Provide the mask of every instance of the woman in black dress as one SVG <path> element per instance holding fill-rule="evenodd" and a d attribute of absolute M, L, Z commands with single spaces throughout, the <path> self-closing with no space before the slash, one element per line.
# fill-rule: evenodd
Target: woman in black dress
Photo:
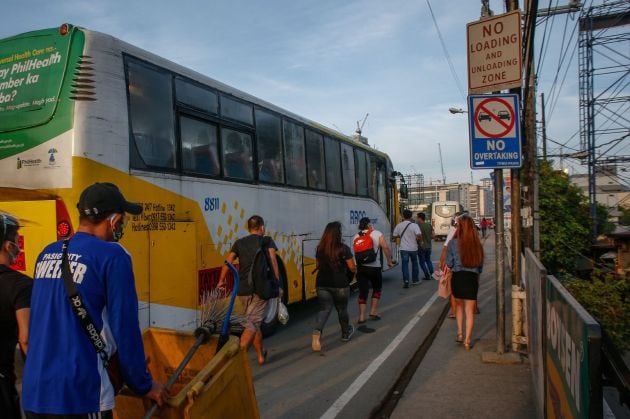
<path fill-rule="evenodd" d="M 482 270 L 484 256 L 483 249 L 473 219 L 467 215 L 462 215 L 458 220 L 454 238 L 448 244 L 446 254 L 446 263 L 453 273 L 451 285 L 452 293 L 456 300 L 457 342 L 463 342 L 467 351 L 472 347 L 471 340 L 474 323 L 474 314 L 479 284 L 479 276 Z M 466 317 L 465 338 L 463 334 L 464 318 L 464 312 Z"/>

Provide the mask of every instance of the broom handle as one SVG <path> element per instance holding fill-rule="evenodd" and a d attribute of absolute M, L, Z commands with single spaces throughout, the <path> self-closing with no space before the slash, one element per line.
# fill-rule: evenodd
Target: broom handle
<path fill-rule="evenodd" d="M 191 359 L 194 354 L 202 343 L 206 340 L 206 336 L 204 334 L 200 334 L 197 338 L 194 344 L 190 349 L 171 377 L 169 379 L 165 386 L 166 389 L 169 390 L 181 374 L 185 367 Z M 153 415 L 157 411 L 158 407 L 157 403 L 153 402 L 153 404 L 147 413 L 145 414 L 144 419 L 150 419 Z"/>
<path fill-rule="evenodd" d="M 234 277 L 234 281 L 232 293 L 230 298 L 230 302 L 228 308 L 222 327 L 218 340 L 216 352 L 218 353 L 227 341 L 229 336 L 230 322 L 231 315 L 233 310 L 235 300 L 239 285 L 240 279 L 239 274 L 235 267 L 229 262 L 225 261 L 226 266 L 233 272 Z"/>

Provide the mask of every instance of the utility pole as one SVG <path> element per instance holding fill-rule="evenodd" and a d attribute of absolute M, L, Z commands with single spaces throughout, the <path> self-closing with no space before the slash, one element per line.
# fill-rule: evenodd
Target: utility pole
<path fill-rule="evenodd" d="M 545 108 L 545 104 L 544 93 L 541 93 L 541 117 L 542 139 L 542 146 L 543 158 L 546 162 L 547 158 L 547 140 L 546 131 Z"/>

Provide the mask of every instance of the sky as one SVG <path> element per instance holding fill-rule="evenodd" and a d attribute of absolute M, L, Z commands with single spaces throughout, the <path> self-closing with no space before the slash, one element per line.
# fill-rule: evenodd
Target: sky
<path fill-rule="evenodd" d="M 442 181 L 440 149 L 446 182 L 476 182 L 490 175 L 490 170 L 470 170 L 468 114 L 450 114 L 449 107 L 466 108 L 467 81 L 466 24 L 480 19 L 481 2 L 474 0 L 361 0 L 272 0 L 188 1 L 167 2 L 113 0 L 102 2 L 72 0 L 60 1 L 4 0 L 4 18 L 0 30 L 0 38 L 32 30 L 59 26 L 65 22 L 109 34 L 350 136 L 367 115 L 362 131 L 372 146 L 388 154 L 396 170 L 406 174 L 421 173 L 426 184 Z M 557 89 L 551 99 L 556 102 L 551 117 L 547 117 L 547 134 L 560 143 L 569 140 L 579 126 L 577 52 L 561 90 Z M 545 64 L 538 75 L 539 93 L 550 90 L 559 65 L 560 42 L 553 42 L 545 53 Z M 575 14 L 553 18 L 559 21 L 548 34 L 560 39 L 565 24 L 574 25 Z M 504 12 L 504 1 L 490 0 L 490 6 L 496 15 Z M 431 8 L 444 43 L 443 49 L 431 12 Z M 567 0 L 554 0 L 553 4 L 566 4 Z M 577 147 L 578 135 L 571 142 Z"/>

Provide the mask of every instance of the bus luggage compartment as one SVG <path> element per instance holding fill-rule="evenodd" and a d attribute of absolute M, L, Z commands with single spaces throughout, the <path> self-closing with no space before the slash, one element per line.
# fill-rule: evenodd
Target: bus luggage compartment
<path fill-rule="evenodd" d="M 258 418 L 259 414 L 248 359 L 245 352 L 240 350 L 238 337 L 230 336 L 228 342 L 215 354 L 219 335 L 213 335 L 209 343 L 200 346 L 171 389 L 171 396 L 166 404 L 152 417 L 171 419 L 188 418 Z M 165 383 L 176 369 L 196 340 L 193 333 L 150 328 L 143 333 L 143 339 L 149 370 L 155 380 Z M 116 407 L 114 411 L 114 418 L 121 419 L 141 418 L 151 406 L 152 401 L 135 395 L 125 387 L 116 398 Z"/>

